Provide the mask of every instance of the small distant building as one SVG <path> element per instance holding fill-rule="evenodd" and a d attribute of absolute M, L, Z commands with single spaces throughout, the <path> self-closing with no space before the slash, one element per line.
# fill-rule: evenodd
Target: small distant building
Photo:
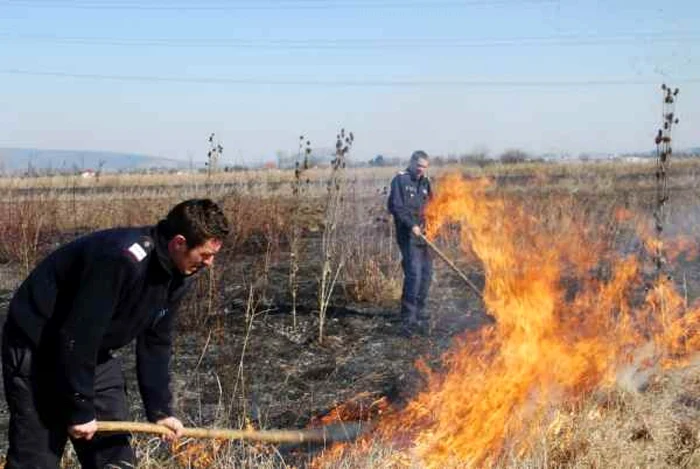
<path fill-rule="evenodd" d="M 626 156 L 622 158 L 623 161 L 629 163 L 643 163 L 651 160 L 649 160 L 649 159 L 637 156 Z"/>
<path fill-rule="evenodd" d="M 95 171 L 91 169 L 86 169 L 88 170 L 84 170 L 80 175 L 81 177 L 86 179 L 90 178 L 94 178 L 96 176 L 96 172 Z"/>

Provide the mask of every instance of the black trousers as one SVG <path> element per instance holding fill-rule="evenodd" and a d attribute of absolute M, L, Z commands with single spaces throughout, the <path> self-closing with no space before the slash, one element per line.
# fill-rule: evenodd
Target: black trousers
<path fill-rule="evenodd" d="M 426 318 L 424 312 L 432 276 L 432 255 L 426 243 L 411 236 L 405 236 L 397 239 L 402 256 L 402 266 L 404 274 L 404 278 L 401 302 L 401 317 L 406 324 L 413 325 Z"/>
<path fill-rule="evenodd" d="M 22 336 L 20 331 L 8 320 L 3 328 L 2 347 L 2 364 L 5 395 L 10 415 L 9 432 L 9 445 L 5 469 L 58 469 L 68 439 L 66 419 L 57 392 L 55 381 L 51 379 L 56 369 L 45 364 L 41 352 L 37 353 Z M 83 469 L 114 468 L 133 468 L 135 460 L 128 433 L 103 435 L 98 434 L 90 441 L 71 439 Z M 129 420 L 123 372 L 119 358 L 109 358 L 97 365 L 95 380 L 95 406 L 98 420 Z"/>

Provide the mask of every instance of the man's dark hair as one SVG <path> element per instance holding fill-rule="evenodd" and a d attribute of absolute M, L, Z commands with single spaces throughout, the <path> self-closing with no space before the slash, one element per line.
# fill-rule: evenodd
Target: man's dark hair
<path fill-rule="evenodd" d="M 210 199 L 189 199 L 178 204 L 170 210 L 162 225 L 165 236 L 170 240 L 178 234 L 184 236 L 190 249 L 200 245 L 211 239 L 224 240 L 229 233 L 229 223 L 220 207 Z"/>
<path fill-rule="evenodd" d="M 421 150 L 417 150 L 412 153 L 411 158 L 411 162 L 416 161 L 420 159 L 429 160 L 429 156 L 426 152 Z"/>

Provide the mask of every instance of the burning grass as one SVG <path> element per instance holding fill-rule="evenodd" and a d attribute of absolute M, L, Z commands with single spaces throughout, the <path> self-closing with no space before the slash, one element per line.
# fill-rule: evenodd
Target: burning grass
<path fill-rule="evenodd" d="M 581 452 L 588 458 L 601 447 L 575 439 L 558 452 L 559 463 L 529 459 L 546 449 L 554 434 L 567 427 L 568 435 L 578 432 L 582 414 L 619 417 L 605 409 L 590 410 L 588 401 L 594 393 L 615 393 L 616 383 L 625 376 L 635 392 L 650 386 L 660 370 L 686 365 L 700 346 L 697 330 L 700 319 L 700 307 L 688 305 L 665 276 L 646 276 L 643 255 L 619 253 L 606 225 L 591 224 L 580 210 L 558 210 L 559 217 L 542 218 L 517 201 L 487 191 L 489 183 L 483 180 L 470 181 L 454 175 L 441 182 L 438 197 L 428 209 L 434 236 L 445 226 L 459 226 L 462 249 L 472 251 L 482 263 L 486 279 L 484 298 L 486 310 L 496 318 L 496 324 L 462 336 L 444 356 L 440 370 L 427 370 L 428 386 L 403 409 L 381 421 L 373 442 L 364 446 L 358 453 L 372 452 L 378 444 L 393 448 L 397 463 L 433 468 L 458 467 L 507 467 L 511 460 L 518 467 L 576 467 Z M 337 463 L 353 452 L 335 450 L 327 459 Z M 684 430 L 693 437 L 681 438 L 694 452 L 694 430 Z M 646 428 L 635 439 L 646 440 Z M 602 453 L 599 462 L 611 456 Z M 324 467 L 323 458 L 316 466 Z"/>
<path fill-rule="evenodd" d="M 698 439 L 700 410 L 697 399 L 700 395 L 700 368 L 695 364 L 688 368 L 671 371 L 655 377 L 646 392 L 630 392 L 617 388 L 593 393 L 576 405 L 560 407 L 552 411 L 549 422 L 532 428 L 530 449 L 527 453 L 513 450 L 504 452 L 496 462 L 475 466 L 499 469 L 536 469 L 569 468 L 631 469 L 643 467 L 650 467 L 662 469 L 699 467 Z M 353 446 L 335 450 L 316 463 L 317 468 L 357 469 L 362 468 L 425 468 L 425 461 L 413 450 L 408 451 L 397 444 L 376 439 L 363 441 Z M 451 468 L 470 467 L 456 458 L 439 467 Z"/>

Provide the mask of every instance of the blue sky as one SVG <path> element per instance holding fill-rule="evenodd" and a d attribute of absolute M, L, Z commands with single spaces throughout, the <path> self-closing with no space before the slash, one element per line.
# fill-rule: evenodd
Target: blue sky
<path fill-rule="evenodd" d="M 336 130 L 342 126 L 356 133 L 355 157 L 364 160 L 378 154 L 405 156 L 418 147 L 436 155 L 487 149 L 493 156 L 510 147 L 532 152 L 612 152 L 653 149 L 653 137 L 661 121 L 661 82 L 682 88 L 677 107 L 681 122 L 674 131 L 674 148 L 700 145 L 697 130 L 700 123 L 700 31 L 700 2 L 688 0 L 665 2 L 642 0 L 579 1 L 567 0 L 258 0 L 186 2 L 182 0 L 0 0 L 0 146 L 127 151 L 184 159 L 206 155 L 208 134 L 215 132 L 223 144 L 225 161 L 247 163 L 273 159 L 276 151 L 296 152 L 299 134 L 305 134 L 317 148 L 333 146 Z"/>

